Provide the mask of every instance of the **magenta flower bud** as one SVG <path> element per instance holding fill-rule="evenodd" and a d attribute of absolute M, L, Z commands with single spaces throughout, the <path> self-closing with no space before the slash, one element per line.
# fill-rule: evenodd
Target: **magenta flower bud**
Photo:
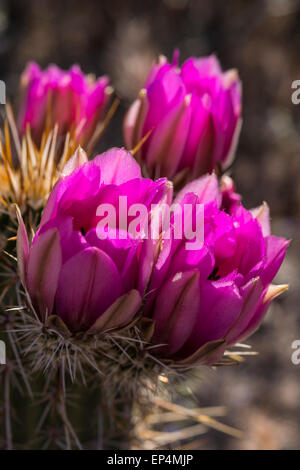
<path fill-rule="evenodd" d="M 190 183 L 180 192 L 175 200 L 179 204 L 203 204 L 203 218 L 204 242 L 201 248 L 193 250 L 186 250 L 186 239 L 178 240 L 172 237 L 168 242 L 164 241 L 156 264 L 153 270 L 146 307 L 147 314 L 154 320 L 155 326 L 152 342 L 157 345 L 156 353 L 163 358 L 175 360 L 183 364 L 188 364 L 197 362 L 214 363 L 220 359 L 226 347 L 234 344 L 249 336 L 259 325 L 272 299 L 287 288 L 287 285 L 275 286 L 271 284 L 284 258 L 289 241 L 270 234 L 269 212 L 266 204 L 249 213 L 240 203 L 232 206 L 229 214 L 221 209 L 222 197 L 216 176 L 212 173 Z"/>
<path fill-rule="evenodd" d="M 222 72 L 219 62 L 215 56 L 199 58 L 189 58 L 179 69 L 176 56 L 171 65 L 163 56 L 150 72 L 144 88 L 140 93 L 139 98 L 133 103 L 124 120 L 124 137 L 127 149 L 134 149 L 142 139 L 149 133 L 148 138 L 137 153 L 137 157 L 143 164 L 151 177 L 166 176 L 171 179 L 193 179 L 220 166 L 223 170 L 229 166 L 233 159 L 241 125 L 241 86 L 236 70 Z"/>
<path fill-rule="evenodd" d="M 150 211 L 151 204 L 170 203 L 172 198 L 172 185 L 165 179 L 154 181 L 142 178 L 139 165 L 129 153 L 122 149 L 112 149 L 89 162 L 84 152 L 79 148 L 66 166 L 60 179 L 52 190 L 37 232 L 29 248 L 26 232 L 20 214 L 17 246 L 20 276 L 35 309 L 42 322 L 51 315 L 58 315 L 72 332 L 85 331 L 99 331 L 123 326 L 130 322 L 139 309 L 142 297 L 148 284 L 150 272 L 148 266 L 154 262 L 144 244 L 143 236 L 133 237 L 120 222 L 122 211 L 119 207 L 121 197 L 126 198 L 129 207 L 133 204 L 142 204 Z M 99 227 L 99 223 L 103 218 L 98 209 L 109 206 L 118 214 L 116 223 Z"/>
<path fill-rule="evenodd" d="M 235 184 L 231 177 L 227 175 L 223 175 L 221 179 L 220 186 L 222 197 L 222 208 L 227 211 L 226 212 L 230 213 L 236 209 L 239 205 L 240 204 L 242 199 L 241 195 L 236 192 Z"/>
<path fill-rule="evenodd" d="M 90 76 L 83 74 L 79 66 L 75 65 L 71 67 L 69 71 L 62 70 L 55 65 L 51 65 L 43 71 L 36 63 L 30 62 L 22 75 L 21 80 L 22 94 L 18 118 L 19 129 L 21 134 L 25 133 L 27 125 L 29 125 L 34 139 L 38 144 L 47 123 L 52 127 L 57 123 L 59 135 L 69 132 L 74 133 L 75 141 L 82 144 L 87 141 L 92 134 L 98 122 L 103 116 L 108 102 L 110 89 L 108 85 L 109 80 L 105 76 L 95 80 Z"/>

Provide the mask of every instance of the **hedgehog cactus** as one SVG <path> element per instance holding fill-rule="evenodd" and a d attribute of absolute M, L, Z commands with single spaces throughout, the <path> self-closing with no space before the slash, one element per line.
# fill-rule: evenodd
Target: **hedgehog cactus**
<path fill-rule="evenodd" d="M 167 390 L 169 381 L 185 381 L 193 368 L 234 363 L 240 358 L 234 352 L 234 345 L 248 337 L 259 326 L 271 301 L 286 289 L 287 285 L 275 286 L 272 282 L 284 258 L 289 241 L 271 235 L 269 209 L 266 204 L 251 211 L 246 210 L 231 178 L 219 174 L 231 158 L 240 121 L 240 85 L 235 73 L 222 73 L 215 57 L 186 61 L 179 74 L 176 64 L 161 63 L 152 70 L 148 81 L 149 115 L 141 115 L 134 104 L 125 121 L 125 140 L 132 152 L 115 148 L 89 159 L 84 149 L 76 146 L 79 141 L 89 148 L 97 120 L 104 115 L 106 79 L 91 83 L 76 67 L 65 73 L 53 66 L 44 72 L 32 64 L 23 77 L 24 95 L 17 128 L 10 107 L 1 148 L 1 217 L 11 228 L 2 227 L 2 273 L 5 281 L 0 315 L 1 335 L 7 346 L 7 364 L 0 366 L 1 395 L 3 414 L 0 445 L 6 448 L 128 448 L 134 435 L 134 426 L 151 407 L 157 395 Z M 180 132 L 173 125 L 179 116 L 172 112 L 186 102 L 185 94 L 192 93 L 191 102 L 180 116 L 189 122 L 180 122 Z M 153 98 L 163 88 L 167 102 L 169 92 L 177 102 L 164 109 Z M 204 112 L 207 124 L 212 121 L 214 133 L 210 135 L 196 124 Z M 178 182 L 178 175 L 180 180 L 193 179 L 176 194 L 167 176 Z M 65 140 L 59 155 L 56 143 L 57 136 Z M 153 177 L 162 174 L 160 179 L 144 178 L 142 169 Z M 151 152 L 154 167 L 147 166 Z M 204 106 L 209 93 L 209 109 Z M 182 179 L 182 169 L 190 174 Z M 22 427 L 16 423 L 22 414 Z M 13 151 L 10 134 L 16 146 Z M 191 153 L 197 142 L 198 151 Z"/>

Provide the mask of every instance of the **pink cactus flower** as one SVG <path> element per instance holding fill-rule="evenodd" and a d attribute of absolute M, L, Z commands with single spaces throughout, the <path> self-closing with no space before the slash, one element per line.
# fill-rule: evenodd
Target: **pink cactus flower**
<path fill-rule="evenodd" d="M 204 176 L 187 185 L 178 195 L 174 201 L 182 205 L 187 203 L 204 204 L 204 243 L 201 249 L 188 251 L 185 247 L 185 240 L 171 239 L 163 244 L 152 274 L 146 308 L 148 315 L 152 317 L 155 323 L 155 329 L 152 342 L 160 345 L 157 352 L 160 356 L 186 363 L 201 361 L 211 363 L 218 361 L 227 347 L 246 338 L 257 329 L 272 299 L 286 289 L 287 285 L 275 286 L 271 284 L 284 258 L 289 241 L 270 234 L 269 210 L 266 204 L 249 213 L 240 203 L 231 207 L 230 214 L 221 209 L 222 197 L 216 176 L 213 174 Z"/>
<path fill-rule="evenodd" d="M 23 284 L 26 288 L 34 308 L 42 321 L 52 314 L 58 315 L 72 332 L 109 329 L 129 323 L 138 310 L 149 279 L 151 260 L 142 238 L 132 238 L 128 232 L 116 238 L 115 233 L 111 236 L 110 230 L 116 230 L 119 236 L 123 229 L 118 226 L 107 227 L 107 237 L 100 238 L 96 228 L 101 217 L 97 215 L 97 208 L 102 204 L 110 204 L 118 210 L 119 196 L 126 196 L 129 204 L 140 203 L 148 207 L 161 201 L 170 204 L 172 197 L 172 187 L 166 179 L 154 181 L 141 177 L 141 170 L 134 158 L 123 149 L 113 149 L 96 157 L 89 163 L 85 154 L 80 148 L 68 163 L 61 178 L 51 192 L 38 231 L 29 247 L 24 225 L 20 219 L 17 247 L 20 272 Z"/>
<path fill-rule="evenodd" d="M 188 216 L 193 219 L 199 207 L 203 208 L 203 244 L 195 249 L 187 249 L 185 233 L 181 238 L 175 237 L 175 214 L 173 214 L 167 227 L 162 224 L 159 239 L 146 238 L 143 233 L 135 237 L 121 227 L 120 196 L 126 196 L 129 207 L 136 202 L 146 207 L 145 223 L 152 218 L 153 204 L 169 207 L 172 201 L 172 186 L 165 178 L 155 181 L 142 178 L 139 165 L 129 153 L 122 149 L 113 149 L 88 162 L 85 153 L 79 149 L 66 166 L 60 179 L 51 192 L 37 233 L 29 247 L 24 225 L 20 217 L 17 246 L 19 267 L 22 281 L 30 297 L 33 306 L 42 321 L 52 314 L 58 315 L 72 332 L 85 331 L 96 332 L 119 327 L 130 323 L 138 311 L 153 321 L 152 353 L 163 359 L 185 364 L 200 362 L 209 364 L 218 362 L 227 347 L 246 338 L 258 327 L 272 299 L 286 289 L 287 285 L 273 286 L 272 282 L 283 261 L 289 241 L 270 234 L 269 210 L 266 204 L 249 212 L 239 203 L 223 209 L 222 192 L 215 174 L 206 175 L 188 184 L 175 198 L 174 204 L 184 209 L 188 205 L 196 210 Z M 118 218 L 116 225 L 106 227 L 106 237 L 102 238 L 97 230 L 101 217 L 97 209 L 105 203 L 117 208 Z M 171 234 L 169 238 L 165 237 L 166 227 Z"/>
<path fill-rule="evenodd" d="M 21 77 L 21 84 L 22 94 L 18 118 L 18 123 L 21 134 L 25 132 L 29 123 L 35 143 L 39 143 L 47 121 L 53 127 L 57 122 L 59 135 L 69 132 L 74 132 L 77 143 L 84 143 L 90 138 L 98 122 L 103 116 L 108 102 L 110 90 L 108 77 L 104 76 L 96 80 L 92 76 L 84 75 L 79 66 L 75 65 L 71 67 L 69 71 L 64 71 L 55 65 L 51 65 L 43 71 L 36 63 L 30 62 Z"/>
<path fill-rule="evenodd" d="M 229 166 L 233 159 L 241 125 L 241 86 L 236 70 L 222 71 L 216 56 L 197 58 L 188 58 L 179 69 L 176 54 L 171 64 L 163 57 L 153 67 L 150 72 L 144 88 L 140 93 L 139 98 L 133 103 L 124 120 L 124 135 L 125 143 L 128 149 L 133 149 L 147 133 L 151 133 L 137 155 L 150 177 L 163 176 L 176 180 L 181 176 L 194 179 L 220 166 L 223 170 Z"/>

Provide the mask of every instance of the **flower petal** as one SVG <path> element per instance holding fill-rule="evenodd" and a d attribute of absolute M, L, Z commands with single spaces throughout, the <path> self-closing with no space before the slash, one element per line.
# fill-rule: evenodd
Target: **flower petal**
<path fill-rule="evenodd" d="M 29 255 L 26 282 L 27 289 L 32 301 L 33 306 L 37 309 L 43 320 L 52 313 L 55 295 L 57 288 L 58 280 L 61 267 L 61 262 L 62 256 L 61 252 L 59 232 L 56 228 L 52 228 L 39 235 L 31 247 Z"/>
<path fill-rule="evenodd" d="M 201 290 L 200 294 L 201 302 L 198 313 L 197 319 L 190 336 L 180 354 L 183 357 L 193 353 L 206 343 L 224 339 L 228 331 L 238 318 L 242 308 L 243 300 L 233 281 L 217 281 L 213 282 L 204 280 L 201 284 Z"/>
<path fill-rule="evenodd" d="M 239 316 L 226 335 L 227 344 L 233 344 L 237 342 L 241 338 L 241 334 L 249 323 L 254 315 L 260 303 L 261 298 L 263 293 L 263 285 L 260 278 L 256 278 L 249 281 L 247 285 L 242 287 L 242 295 L 244 299 L 243 307 Z"/>
<path fill-rule="evenodd" d="M 26 273 L 29 254 L 29 245 L 28 240 L 27 233 L 22 216 L 20 210 L 18 206 L 16 206 L 16 210 L 18 222 L 17 241 L 17 254 L 18 266 L 21 280 L 24 287 L 26 287 Z"/>
<path fill-rule="evenodd" d="M 190 193 L 194 193 L 199 198 L 198 203 L 206 204 L 212 201 L 216 201 L 219 207 L 220 206 L 222 197 L 219 187 L 217 176 L 214 173 L 203 176 L 186 185 L 178 194 L 174 202 L 180 204 L 184 198 L 186 194 Z"/>
<path fill-rule="evenodd" d="M 97 319 L 120 295 L 122 290 L 121 279 L 117 269 L 110 257 L 102 251 L 94 247 L 90 247 L 78 253 L 67 261 L 62 267 L 59 280 L 55 303 L 57 313 L 72 331 L 82 330 L 90 327 Z"/>
<path fill-rule="evenodd" d="M 188 272 L 176 274 L 173 278 L 169 279 L 162 288 L 157 298 L 153 317 L 155 324 L 154 340 L 156 344 L 166 344 L 159 349 L 160 354 L 174 354 L 181 348 L 191 333 L 195 325 L 196 317 L 200 307 L 199 272 L 197 270 Z"/>
<path fill-rule="evenodd" d="M 251 210 L 253 217 L 257 219 L 261 226 L 263 235 L 265 237 L 271 235 L 270 218 L 270 212 L 268 204 L 264 202 L 261 206 L 258 207 Z"/>
<path fill-rule="evenodd" d="M 265 239 L 266 245 L 266 263 L 265 268 L 261 275 L 262 280 L 265 286 L 271 282 L 272 282 L 280 267 L 286 254 L 287 249 L 289 245 L 289 240 L 271 235 Z"/>
<path fill-rule="evenodd" d="M 123 148 L 119 149 L 117 148 L 113 148 L 108 151 L 102 154 L 95 157 L 93 161 L 96 165 L 100 167 L 101 171 L 101 181 L 106 184 L 114 184 L 118 185 L 126 182 L 133 179 L 137 178 L 141 178 L 141 170 L 139 165 L 134 158 L 131 153 L 127 151 Z"/>
<path fill-rule="evenodd" d="M 138 291 L 136 290 L 131 290 L 131 291 L 118 299 L 99 317 L 91 328 L 88 332 L 91 333 L 98 333 L 101 331 L 111 330 L 111 329 L 123 327 L 129 323 L 130 323 L 134 316 L 137 312 L 140 307 L 142 299 Z"/>

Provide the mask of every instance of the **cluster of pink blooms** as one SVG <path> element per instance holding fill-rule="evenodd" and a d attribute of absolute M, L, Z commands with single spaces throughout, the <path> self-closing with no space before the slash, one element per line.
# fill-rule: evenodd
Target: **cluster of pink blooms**
<path fill-rule="evenodd" d="M 124 136 L 126 145 L 128 149 L 134 148 L 142 137 L 151 132 L 140 153 L 141 160 L 146 166 L 151 176 L 162 175 L 172 178 L 181 172 L 188 171 L 191 180 L 207 172 L 211 172 L 218 164 L 223 168 L 228 167 L 232 161 L 241 125 L 241 85 L 236 70 L 230 70 L 223 73 L 219 63 L 215 56 L 200 58 L 189 58 L 179 69 L 177 64 L 178 58 L 175 52 L 173 63 L 169 64 L 163 56 L 152 69 L 138 99 L 133 103 L 124 121 Z"/>
<path fill-rule="evenodd" d="M 241 87 L 236 71 L 223 72 L 214 56 L 198 59 L 190 58 L 179 69 L 176 56 L 171 65 L 164 59 L 154 66 L 138 99 L 131 107 L 124 120 L 125 145 L 131 150 L 150 131 L 149 137 L 141 147 L 136 158 L 127 150 L 114 148 L 89 160 L 83 150 L 78 150 L 67 164 L 49 197 L 37 232 L 29 245 L 24 224 L 20 219 L 17 245 L 20 274 L 33 306 L 42 321 L 50 315 L 59 315 L 72 333 L 86 331 L 92 334 L 126 326 L 138 315 L 152 319 L 155 325 L 151 341 L 153 353 L 162 358 L 183 362 L 200 360 L 204 355 L 208 364 L 219 359 L 227 347 L 248 337 L 259 325 L 272 299 L 281 292 L 282 288 L 271 284 L 283 261 L 288 244 L 287 240 L 271 235 L 269 210 L 266 204 L 250 211 L 244 208 L 231 178 L 227 176 L 218 179 L 215 169 L 225 169 L 232 160 L 241 121 Z M 91 84 L 75 66 L 67 73 L 53 66 L 43 72 L 33 63 L 25 74 L 26 92 L 21 111 L 21 131 L 29 122 L 33 132 L 40 135 L 43 128 L 49 90 L 53 96 L 53 115 L 63 131 L 83 121 L 82 133 L 94 126 L 95 115 L 103 114 L 106 78 Z M 198 250 L 186 250 L 184 236 L 181 240 L 172 236 L 173 220 L 169 220 L 171 236 L 168 240 L 132 236 L 127 232 L 120 237 L 110 236 L 111 227 L 107 227 L 107 237 L 99 238 L 96 227 L 99 221 L 96 208 L 101 204 L 110 204 L 118 208 L 119 196 L 126 196 L 129 204 L 142 204 L 149 208 L 154 204 L 204 205 L 204 244 Z M 188 171 L 190 182 L 176 195 L 171 181 L 182 171 Z M 141 168 L 146 170 L 147 178 L 143 177 Z M 217 345 L 209 355 L 210 345 Z"/>
<path fill-rule="evenodd" d="M 50 128 L 58 123 L 59 134 L 63 135 L 67 132 L 74 132 L 78 142 L 87 142 L 94 130 L 98 121 L 102 118 L 108 102 L 110 88 L 108 86 L 109 81 L 107 77 L 102 77 L 95 81 L 93 77 L 84 75 L 78 66 L 74 65 L 69 71 L 63 71 L 55 65 L 51 65 L 43 72 L 36 63 L 30 62 L 21 77 L 22 99 L 18 119 L 20 134 L 24 133 L 29 124 L 34 140 L 39 143 L 48 118 Z"/>

